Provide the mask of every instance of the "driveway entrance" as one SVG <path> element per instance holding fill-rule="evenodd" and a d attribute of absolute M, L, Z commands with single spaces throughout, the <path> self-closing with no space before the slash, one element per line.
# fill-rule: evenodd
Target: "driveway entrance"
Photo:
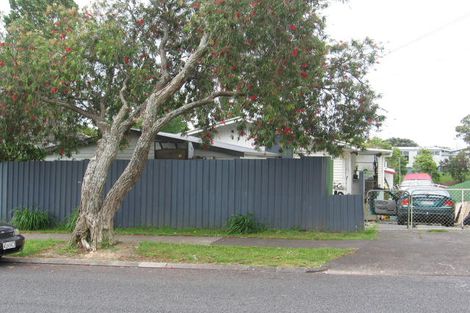
<path fill-rule="evenodd" d="M 406 226 L 396 225 L 379 226 L 380 232 L 377 240 L 371 241 L 360 248 L 353 254 L 332 262 L 329 266 L 329 273 L 355 274 L 372 275 L 378 274 L 387 275 L 443 275 L 470 276 L 470 230 L 450 228 L 443 229 L 431 228 L 422 228 L 406 231 L 396 231 L 398 227 L 406 228 Z"/>

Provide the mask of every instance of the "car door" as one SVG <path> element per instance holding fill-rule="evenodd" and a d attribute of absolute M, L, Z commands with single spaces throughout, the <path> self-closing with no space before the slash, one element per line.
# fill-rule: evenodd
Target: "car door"
<path fill-rule="evenodd" d="M 377 191 L 373 191 L 369 193 L 368 200 L 369 207 L 372 214 L 379 215 L 395 216 L 397 211 L 397 207 L 398 195 L 391 191 L 383 190 L 379 190 Z"/>

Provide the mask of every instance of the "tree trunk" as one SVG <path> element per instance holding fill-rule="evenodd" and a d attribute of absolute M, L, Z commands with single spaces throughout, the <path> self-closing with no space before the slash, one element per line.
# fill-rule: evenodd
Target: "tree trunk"
<path fill-rule="evenodd" d="M 117 154 L 122 135 L 110 134 L 106 134 L 99 140 L 97 150 L 94 158 L 89 161 L 82 183 L 81 192 L 81 199 L 78 220 L 71 239 L 73 243 L 78 244 L 90 251 L 95 251 L 103 241 L 103 237 L 106 240 L 113 239 L 108 237 L 107 231 L 103 231 L 104 221 L 108 221 L 102 213 L 102 209 L 104 190 L 110 167 Z"/>
<path fill-rule="evenodd" d="M 153 142 L 155 135 L 154 131 L 145 131 L 144 129 L 138 141 L 130 162 L 126 167 L 123 172 L 107 194 L 103 203 L 102 216 L 105 222 L 104 224 L 109 237 L 113 238 L 113 220 L 116 213 L 121 206 L 122 202 L 127 194 L 130 192 L 140 177 L 145 167 L 148 156 L 149 150 Z"/>

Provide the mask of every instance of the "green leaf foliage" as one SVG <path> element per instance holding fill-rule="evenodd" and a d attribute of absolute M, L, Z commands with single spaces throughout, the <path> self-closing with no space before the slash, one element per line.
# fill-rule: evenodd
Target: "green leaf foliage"
<path fill-rule="evenodd" d="M 232 1 L 219 0 L 195 1 L 117 1 L 103 2 L 85 11 L 81 11 L 67 1 L 47 8 L 39 23 L 21 12 L 35 10 L 27 6 L 10 21 L 0 47 L 1 103 L 1 116 L 16 116 L 30 126 L 15 123 L 4 127 L 4 138 L 16 124 L 25 135 L 22 141 L 35 143 L 45 139 L 53 128 L 65 150 L 70 150 L 68 137 L 76 133 L 76 125 L 87 123 L 99 127 L 98 116 L 110 125 L 125 101 L 129 104 L 129 112 L 142 111 L 141 116 L 163 116 L 187 103 L 203 99 L 215 91 L 228 91 L 237 95 L 208 102 L 183 115 L 183 124 L 190 123 L 211 133 L 215 124 L 236 116 L 253 123 L 241 123 L 238 130 L 240 135 L 247 134 L 260 146 L 271 146 L 278 142 L 284 147 L 308 150 L 326 150 L 333 154 L 341 152 L 340 142 L 361 146 L 372 128 L 381 126 L 384 117 L 378 113 L 377 96 L 366 78 L 382 51 L 371 39 L 337 42 L 324 31 L 326 21 L 322 13 L 326 3 L 312 0 Z M 208 35 L 208 46 L 198 59 L 188 78 L 152 110 L 146 111 L 148 101 L 152 101 L 171 79 L 181 74 L 189 57 L 195 52 L 204 35 Z M 65 113 L 66 108 L 73 108 L 73 113 Z M 142 127 L 152 127 L 144 122 Z"/>
<path fill-rule="evenodd" d="M 38 209 L 34 209 L 24 208 L 15 210 L 13 217 L 11 221 L 11 224 L 18 228 L 22 230 L 37 230 L 46 229 L 51 226 L 51 219 L 48 213 Z"/>
<path fill-rule="evenodd" d="M 439 178 L 438 167 L 436 163 L 433 159 L 433 156 L 431 151 L 424 149 L 423 149 L 419 151 L 417 156 L 413 165 L 413 169 L 415 172 L 426 173 L 430 174 L 432 176 L 433 180 L 438 181 Z"/>
<path fill-rule="evenodd" d="M 419 145 L 414 141 L 410 139 L 404 138 L 394 137 L 392 137 L 386 140 L 391 146 L 396 147 L 418 147 Z"/>
<path fill-rule="evenodd" d="M 394 184 L 400 184 L 402 179 L 407 173 L 407 165 L 408 161 L 407 159 L 401 152 L 398 148 L 393 148 L 392 156 L 391 157 L 387 159 L 389 167 L 394 169 L 397 172 L 394 176 Z"/>
<path fill-rule="evenodd" d="M 257 222 L 255 216 L 251 213 L 245 214 L 247 215 L 239 214 L 235 215 L 229 218 L 227 223 L 228 233 L 231 234 L 245 234 L 256 233 L 265 230 L 265 226 Z"/>
<path fill-rule="evenodd" d="M 470 146 L 470 114 L 469 114 L 462 119 L 460 125 L 456 127 L 457 136 L 462 139 Z"/>
<path fill-rule="evenodd" d="M 441 163 L 441 166 L 444 172 L 449 173 L 453 179 L 460 183 L 464 182 L 466 180 L 466 176 L 470 174 L 470 160 L 465 151 L 461 151 L 455 156 Z"/>

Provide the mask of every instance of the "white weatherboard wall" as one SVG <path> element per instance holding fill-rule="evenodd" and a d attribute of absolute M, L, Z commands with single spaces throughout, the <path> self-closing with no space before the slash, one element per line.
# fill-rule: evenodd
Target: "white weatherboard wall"
<path fill-rule="evenodd" d="M 354 166 L 354 159 L 350 151 L 344 151 L 342 155 L 333 159 L 333 185 L 340 183 L 343 187 L 343 192 L 346 194 L 352 194 L 352 189 Z M 328 156 L 328 153 L 324 152 L 318 152 L 314 153 L 311 153 L 307 156 L 312 157 L 321 157 Z"/>
<path fill-rule="evenodd" d="M 94 155 L 97 147 L 98 146 L 94 143 L 87 146 L 79 147 L 76 153 L 72 153 L 71 157 L 62 157 L 58 154 L 47 155 L 45 159 L 46 161 L 63 160 L 84 160 L 91 159 Z M 121 160 L 128 160 L 130 159 L 135 148 L 139 137 L 136 133 L 132 132 L 126 136 L 127 143 L 121 148 L 118 153 L 116 159 Z M 148 159 L 154 159 L 154 150 L 152 146 L 148 155 Z"/>
<path fill-rule="evenodd" d="M 342 158 L 334 158 L 333 161 L 333 184 L 335 185 L 339 183 L 341 183 L 343 187 L 346 187 L 345 163 L 345 160 Z"/>
<path fill-rule="evenodd" d="M 254 148 L 255 144 L 253 139 L 249 139 L 250 133 L 247 128 L 245 136 L 239 136 L 237 129 L 237 123 L 226 125 L 222 125 L 217 127 L 217 131 L 214 136 L 214 140 L 236 145 L 250 148 Z M 264 147 L 260 147 L 261 150 L 264 151 Z"/>

